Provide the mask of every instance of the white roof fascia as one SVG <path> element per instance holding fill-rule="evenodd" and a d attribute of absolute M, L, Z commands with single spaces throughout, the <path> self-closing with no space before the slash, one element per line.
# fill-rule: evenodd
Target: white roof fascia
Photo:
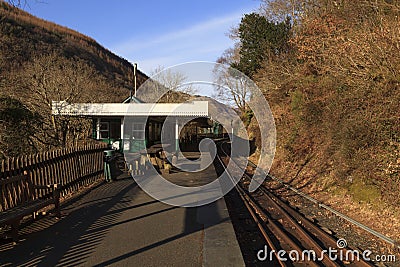
<path fill-rule="evenodd" d="M 197 101 L 182 103 L 132 103 L 128 104 L 120 103 L 79 103 L 71 104 L 64 101 L 52 101 L 52 115 L 81 116 L 197 116 L 208 117 L 208 101 Z"/>

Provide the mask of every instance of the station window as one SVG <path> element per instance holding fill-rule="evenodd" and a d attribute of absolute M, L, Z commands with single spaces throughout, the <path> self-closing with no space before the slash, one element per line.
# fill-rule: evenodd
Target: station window
<path fill-rule="evenodd" d="M 121 125 L 120 121 L 111 121 L 110 124 L 110 130 L 109 137 L 114 139 L 118 139 L 121 138 Z"/>
<path fill-rule="evenodd" d="M 100 137 L 101 139 L 105 139 L 109 138 L 109 123 L 107 122 L 100 122 Z"/>
<path fill-rule="evenodd" d="M 132 133 L 132 137 L 133 139 L 144 140 L 145 138 L 144 124 L 135 123 L 133 124 Z"/>

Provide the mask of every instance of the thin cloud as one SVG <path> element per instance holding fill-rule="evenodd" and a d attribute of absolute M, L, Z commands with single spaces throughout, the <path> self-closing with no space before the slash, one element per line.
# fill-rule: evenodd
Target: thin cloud
<path fill-rule="evenodd" d="M 220 18 L 214 18 L 210 20 L 202 22 L 185 29 L 171 32 L 162 35 L 157 37 L 145 40 L 136 38 L 133 38 L 128 41 L 118 44 L 114 46 L 113 50 L 118 52 L 122 54 L 130 54 L 137 51 L 154 46 L 157 46 L 164 43 L 175 42 L 178 40 L 186 39 L 187 40 L 192 37 L 194 37 L 218 30 L 220 31 L 221 28 L 228 29 L 239 21 L 243 14 L 243 12 L 237 12 Z"/>
<path fill-rule="evenodd" d="M 132 62 L 138 62 L 140 69 L 146 73 L 149 73 L 157 67 L 161 65 L 166 67 L 190 61 L 214 61 L 222 54 L 224 50 L 232 46 L 233 42 L 226 34 L 232 26 L 239 24 L 243 14 L 250 12 L 250 9 L 236 12 L 220 17 L 210 19 L 183 29 L 169 32 L 157 36 L 137 37 L 117 44 L 111 49 Z"/>

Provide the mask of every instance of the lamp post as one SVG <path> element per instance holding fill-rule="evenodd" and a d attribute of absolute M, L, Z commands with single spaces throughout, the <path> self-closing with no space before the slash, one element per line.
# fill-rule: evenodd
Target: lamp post
<path fill-rule="evenodd" d="M 133 66 L 133 71 L 134 87 L 134 95 L 136 98 L 137 92 L 137 63 L 134 63 Z M 132 100 L 132 90 L 130 90 L 130 93 L 129 104 Z"/>
<path fill-rule="evenodd" d="M 136 98 L 137 92 L 137 63 L 134 63 L 134 95 Z"/>

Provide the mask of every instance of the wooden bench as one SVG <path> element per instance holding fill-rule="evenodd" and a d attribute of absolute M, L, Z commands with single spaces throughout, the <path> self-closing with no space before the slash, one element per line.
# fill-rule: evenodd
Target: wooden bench
<path fill-rule="evenodd" d="M 29 177 L 24 173 L 23 175 L 15 176 L 4 179 L 0 179 L 0 226 L 9 225 L 11 226 L 11 232 L 14 243 L 18 242 L 18 233 L 20 222 L 26 216 L 33 215 L 35 219 L 35 213 L 41 209 L 52 204 L 55 205 L 56 216 L 60 219 L 59 196 L 59 191 L 56 184 L 54 185 L 41 186 L 37 185 L 33 185 Z M 39 198 L 37 192 L 39 189 L 48 189 L 50 194 L 48 198 Z"/>

